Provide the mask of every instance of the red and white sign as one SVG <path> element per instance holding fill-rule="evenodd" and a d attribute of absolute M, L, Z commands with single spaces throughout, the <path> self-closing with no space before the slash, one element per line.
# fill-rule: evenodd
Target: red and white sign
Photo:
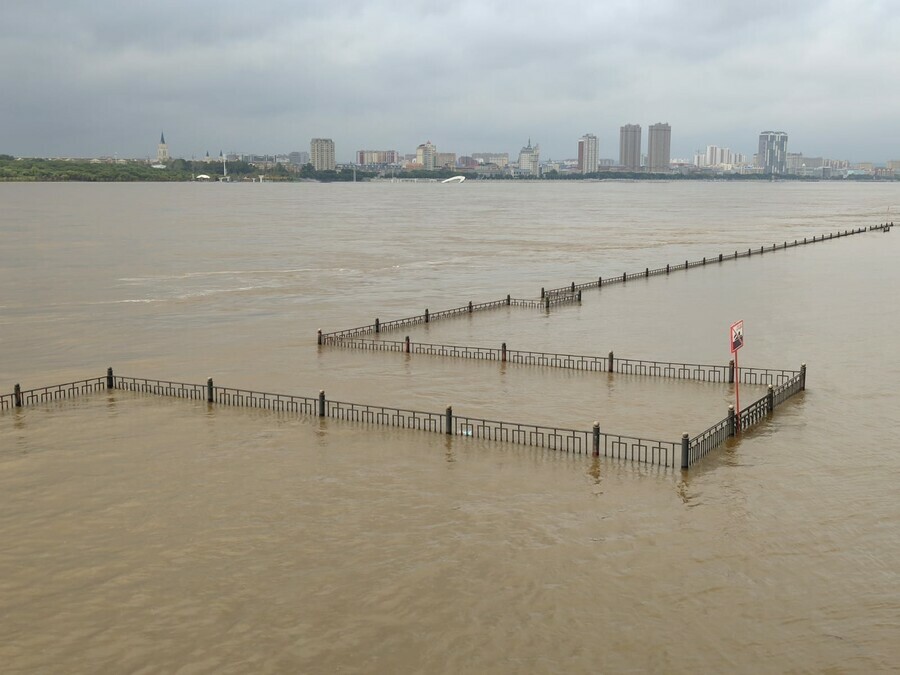
<path fill-rule="evenodd" d="M 741 319 L 730 326 L 730 349 L 731 353 L 735 353 L 742 347 L 744 342 L 743 329 L 743 322 Z"/>

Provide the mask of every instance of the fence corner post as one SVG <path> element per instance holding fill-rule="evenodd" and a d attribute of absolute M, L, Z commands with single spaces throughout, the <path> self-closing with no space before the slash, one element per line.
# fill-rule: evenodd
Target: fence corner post
<path fill-rule="evenodd" d="M 14 405 L 18 408 L 22 407 L 22 403 L 21 390 L 20 384 L 16 383 L 14 386 Z"/>
<path fill-rule="evenodd" d="M 318 400 L 318 417 L 325 417 L 326 407 L 325 391 L 320 389 Z"/>
<path fill-rule="evenodd" d="M 774 390 L 773 385 L 769 384 L 767 391 L 767 403 L 768 411 L 770 414 L 774 412 L 775 406 Z"/>
<path fill-rule="evenodd" d="M 506 362 L 507 360 L 507 345 L 504 341 L 501 346 L 501 362 Z"/>
<path fill-rule="evenodd" d="M 733 437 L 736 435 L 735 414 L 734 404 L 730 404 L 728 408 L 728 413 L 727 417 L 728 423 L 728 437 Z"/>
<path fill-rule="evenodd" d="M 735 364 L 734 359 L 729 360 L 728 373 L 728 383 L 732 385 L 735 381 Z"/>
<path fill-rule="evenodd" d="M 800 379 L 800 390 L 805 392 L 806 375 L 807 367 L 805 363 L 801 364 Z"/>
<path fill-rule="evenodd" d="M 593 425 L 593 457 L 599 457 L 600 443 L 600 425 L 599 421 L 595 421 Z"/>
<path fill-rule="evenodd" d="M 613 371 L 614 373 L 614 367 L 613 363 L 614 359 L 614 353 L 615 352 L 611 351 L 608 354 L 608 372 L 612 373 Z"/>
<path fill-rule="evenodd" d="M 452 435 L 453 431 L 453 415 L 452 406 L 448 405 L 446 408 L 445 419 L 445 435 Z"/>
<path fill-rule="evenodd" d="M 323 330 L 319 329 L 317 331 L 317 344 L 321 346 L 323 344 L 323 340 L 322 331 Z"/>
<path fill-rule="evenodd" d="M 690 468 L 690 438 L 688 433 L 684 431 L 681 441 L 681 469 L 686 470 Z"/>
<path fill-rule="evenodd" d="M 106 385 L 107 389 L 114 389 L 114 378 L 113 371 L 112 367 L 108 367 L 106 375 Z"/>
<path fill-rule="evenodd" d="M 207 403 L 214 403 L 214 387 L 213 378 L 209 377 L 207 380 Z"/>

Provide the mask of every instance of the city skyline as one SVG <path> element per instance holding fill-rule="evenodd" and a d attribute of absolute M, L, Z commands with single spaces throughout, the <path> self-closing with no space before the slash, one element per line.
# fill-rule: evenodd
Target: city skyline
<path fill-rule="evenodd" d="M 522 3 L 513 8 L 491 3 L 387 3 L 272 2 L 257 6 L 223 0 L 212 13 L 205 7 L 168 0 L 130 5 L 73 0 L 59 5 L 13 1 L 0 7 L 0 79 L 5 101 L 0 108 L 0 153 L 35 156 L 145 156 L 155 154 L 145 139 L 163 127 L 180 156 L 202 156 L 209 148 L 275 152 L 306 147 L 309 137 L 334 138 L 338 163 L 351 161 L 360 147 L 411 149 L 424 138 L 460 154 L 494 148 L 514 154 L 528 136 L 541 140 L 541 157 L 572 157 L 574 141 L 587 129 L 598 136 L 603 156 L 615 157 L 616 131 L 627 120 L 666 119 L 675 130 L 670 155 L 687 158 L 712 143 L 752 156 L 760 129 L 789 129 L 792 147 L 810 154 L 883 163 L 900 155 L 900 133 L 892 118 L 900 98 L 896 68 L 900 15 L 884 2 L 726 2 L 711 6 L 685 2 L 629 3 Z"/>

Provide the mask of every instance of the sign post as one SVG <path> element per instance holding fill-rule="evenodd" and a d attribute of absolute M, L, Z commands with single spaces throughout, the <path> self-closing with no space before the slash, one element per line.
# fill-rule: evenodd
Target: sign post
<path fill-rule="evenodd" d="M 734 357 L 734 361 L 735 377 L 734 376 L 735 390 L 736 430 L 740 432 L 741 422 L 741 410 L 739 400 L 739 391 L 740 373 L 738 363 L 738 350 L 742 347 L 744 342 L 743 329 L 743 322 L 741 319 L 730 326 L 730 350 Z"/>

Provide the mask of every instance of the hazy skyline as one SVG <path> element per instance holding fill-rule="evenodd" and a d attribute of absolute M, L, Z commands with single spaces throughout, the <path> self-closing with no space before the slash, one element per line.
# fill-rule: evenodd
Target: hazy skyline
<path fill-rule="evenodd" d="M 393 149 L 409 154 L 426 139 L 448 152 L 517 152 L 530 138 L 541 145 L 541 159 L 576 157 L 578 139 L 588 132 L 598 135 L 600 157 L 618 157 L 619 126 L 668 122 L 672 128 L 671 156 L 688 158 L 711 143 L 753 156 L 760 131 L 772 129 L 789 133 L 788 151 L 875 163 L 900 158 L 900 131 L 897 123 L 900 14 L 890 2 L 774 1 L 705 3 L 700 1 L 608 2 L 385 2 L 296 1 L 191 3 L 166 0 L 128 4 L 99 1 L 7 0 L 0 7 L 0 153 L 41 156 L 153 156 L 162 130 L 175 157 L 234 151 L 266 153 L 308 150 L 311 137 L 333 137 L 338 161 L 350 161 L 358 149 Z"/>

